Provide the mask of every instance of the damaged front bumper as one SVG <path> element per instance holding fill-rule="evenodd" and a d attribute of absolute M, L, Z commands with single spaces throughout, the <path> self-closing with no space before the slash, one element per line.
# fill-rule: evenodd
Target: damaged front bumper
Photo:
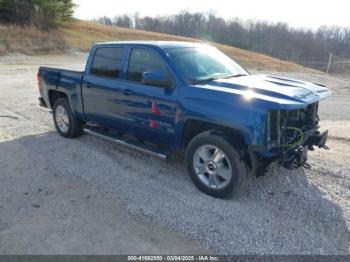
<path fill-rule="evenodd" d="M 282 152 L 277 158 L 278 163 L 284 167 L 291 170 L 296 168 L 303 167 L 310 170 L 311 166 L 307 163 L 308 157 L 308 150 L 313 151 L 315 146 L 321 148 L 325 149 L 329 149 L 326 144 L 328 137 L 328 131 L 321 133 L 320 134 L 319 130 L 306 139 L 304 143 L 296 148 L 290 149 Z"/>

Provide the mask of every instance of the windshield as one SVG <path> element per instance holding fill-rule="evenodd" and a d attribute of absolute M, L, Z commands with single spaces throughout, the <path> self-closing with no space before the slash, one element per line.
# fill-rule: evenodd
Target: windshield
<path fill-rule="evenodd" d="M 201 82 L 223 78 L 234 77 L 244 75 L 248 75 L 248 72 L 230 58 L 215 48 L 208 46 L 202 46 L 200 47 L 191 47 L 169 48 L 165 50 L 177 68 L 185 77 L 188 81 L 194 84 Z"/>

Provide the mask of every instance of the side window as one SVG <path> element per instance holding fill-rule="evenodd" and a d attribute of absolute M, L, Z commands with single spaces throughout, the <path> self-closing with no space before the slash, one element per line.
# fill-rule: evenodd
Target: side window
<path fill-rule="evenodd" d="M 127 76 L 127 80 L 138 82 L 142 82 L 142 76 L 144 72 L 162 70 L 166 70 L 166 68 L 165 64 L 159 55 L 155 52 L 153 50 L 145 49 L 133 48 L 130 56 L 128 69 Z"/>
<path fill-rule="evenodd" d="M 119 78 L 122 65 L 122 63 L 124 48 L 116 48 L 107 47 L 103 48 L 98 48 L 95 54 L 92 64 L 91 72 L 93 75 L 114 78 Z"/>

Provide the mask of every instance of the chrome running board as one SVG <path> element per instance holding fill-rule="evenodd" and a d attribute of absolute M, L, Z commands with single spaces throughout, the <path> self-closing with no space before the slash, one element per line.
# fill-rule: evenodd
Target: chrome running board
<path fill-rule="evenodd" d="M 130 149 L 138 151 L 161 159 L 166 161 L 168 158 L 171 152 L 167 152 L 158 148 L 153 148 L 136 140 L 128 140 L 124 138 L 123 137 L 123 136 L 111 131 L 106 131 L 104 128 L 95 126 L 90 126 L 92 127 L 87 127 L 82 130 L 87 134 L 89 134 L 112 142 L 121 145 Z"/>

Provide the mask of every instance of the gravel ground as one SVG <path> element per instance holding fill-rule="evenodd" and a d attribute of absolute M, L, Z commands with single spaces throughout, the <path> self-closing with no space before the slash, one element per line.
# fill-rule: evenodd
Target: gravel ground
<path fill-rule="evenodd" d="M 127 228 L 138 228 L 133 231 L 125 231 L 136 235 L 140 230 L 138 241 L 147 240 L 145 227 L 150 228 L 156 238 L 152 246 L 155 253 L 166 238 L 176 240 L 171 251 L 191 249 L 197 253 L 211 252 L 222 254 L 349 254 L 350 192 L 350 166 L 347 161 L 350 156 L 350 141 L 349 137 L 350 115 L 348 79 L 323 75 L 283 74 L 289 76 L 326 84 L 331 88 L 335 95 L 321 105 L 322 128 L 329 128 L 331 132 L 330 151 L 318 150 L 311 153 L 310 159 L 313 169 L 309 171 L 300 170 L 288 171 L 273 164 L 266 176 L 255 179 L 239 199 L 220 200 L 212 198 L 198 191 L 191 182 L 181 162 L 174 158 L 167 163 L 87 135 L 74 140 L 63 139 L 54 132 L 51 115 L 37 106 L 35 83 L 37 65 L 48 65 L 78 69 L 83 69 L 85 55 L 73 56 L 57 56 L 25 57 L 3 60 L 0 69 L 2 80 L 0 99 L 0 115 L 11 116 L 0 119 L 0 158 L 2 165 L 0 171 L 1 180 L 5 187 L 0 193 L 0 253 L 7 253 L 12 250 L 33 253 L 89 253 L 118 252 L 109 241 L 117 241 L 111 232 L 118 231 L 120 221 L 124 222 Z M 41 224 L 28 231 L 28 226 L 34 226 L 37 221 L 32 218 L 40 218 L 46 229 L 43 239 L 38 236 L 44 230 Z M 127 210 L 124 220 L 116 218 L 115 213 Z M 32 205 L 31 209 L 41 210 L 38 215 L 28 211 L 27 205 Z M 145 246 L 140 244 L 134 252 L 142 252 Z M 11 249 L 11 245 L 21 243 L 17 249 Z M 125 241 L 133 241 L 128 236 Z M 38 203 L 40 208 L 32 207 Z M 163 248 L 170 248 L 164 244 Z"/>
<path fill-rule="evenodd" d="M 62 65 L 79 69 L 81 65 L 81 57 L 54 56 L 42 57 L 29 57 L 13 55 L 3 59 L 0 71 L 2 82 L 0 98 L 0 176 L 1 186 L 0 195 L 0 254 L 164 254 L 212 254 L 211 250 L 204 249 L 186 235 L 170 231 L 165 227 L 129 214 L 126 203 L 122 202 L 114 192 L 109 191 L 98 183 L 90 183 L 80 175 L 84 171 L 79 169 L 80 165 L 89 162 L 96 165 L 90 172 L 95 172 L 96 176 L 103 176 L 105 168 L 102 162 L 98 164 L 90 155 L 87 159 L 81 160 L 83 150 L 89 155 L 87 147 L 78 145 L 79 141 L 61 139 L 53 130 L 52 117 L 49 112 L 38 107 L 37 102 L 37 91 L 35 87 L 35 76 L 38 64 L 53 65 Z M 66 161 L 71 157 L 81 163 L 68 167 Z"/>

